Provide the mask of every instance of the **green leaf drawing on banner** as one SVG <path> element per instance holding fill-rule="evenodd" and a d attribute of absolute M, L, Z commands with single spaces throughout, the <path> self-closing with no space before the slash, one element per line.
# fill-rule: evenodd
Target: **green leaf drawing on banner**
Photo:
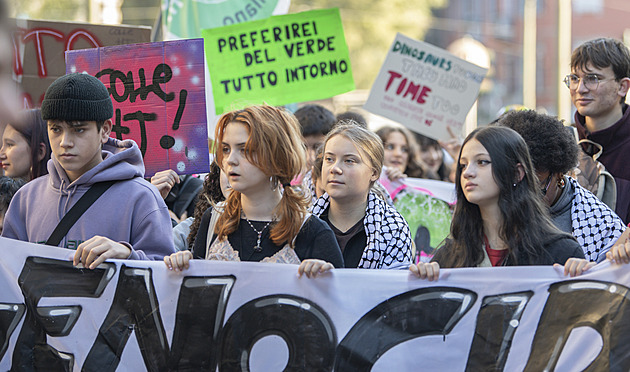
<path fill-rule="evenodd" d="M 441 200 L 432 197 L 423 193 L 419 193 L 402 191 L 397 197 L 394 204 L 397 209 L 406 220 L 409 225 L 412 236 L 415 240 L 419 225 L 427 228 L 430 234 L 430 247 L 435 248 L 447 237 L 450 232 L 450 226 L 452 217 L 452 213 L 447 203 Z"/>

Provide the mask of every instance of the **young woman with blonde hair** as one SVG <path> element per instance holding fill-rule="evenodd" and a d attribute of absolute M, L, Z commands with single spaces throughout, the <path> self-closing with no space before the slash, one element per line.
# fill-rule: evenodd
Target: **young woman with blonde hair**
<path fill-rule="evenodd" d="M 313 213 L 321 217 L 332 228 L 343 253 L 345 267 L 385 269 L 407 268 L 411 262 L 411 248 L 412 242 L 408 225 L 402 216 L 371 190 L 381 173 L 384 156 L 384 150 L 381 139 L 372 132 L 353 124 L 342 124 L 335 127 L 327 136 L 324 144 L 321 180 L 326 193 L 319 198 L 313 207 Z"/>
<path fill-rule="evenodd" d="M 187 267 L 191 258 L 239 261 L 258 261 L 300 264 L 303 260 L 308 260 L 301 272 L 316 275 L 320 268 L 343 267 L 343 260 L 333 233 L 323 221 L 307 212 L 308 198 L 299 188 L 290 186 L 290 182 L 305 166 L 305 152 L 300 133 L 299 125 L 293 115 L 279 108 L 263 105 L 225 113 L 217 124 L 215 134 L 216 161 L 227 175 L 232 191 L 218 214 L 213 207 L 204 212 L 192 251 L 179 252 L 165 258 L 166 265 L 171 269 L 180 270 Z"/>

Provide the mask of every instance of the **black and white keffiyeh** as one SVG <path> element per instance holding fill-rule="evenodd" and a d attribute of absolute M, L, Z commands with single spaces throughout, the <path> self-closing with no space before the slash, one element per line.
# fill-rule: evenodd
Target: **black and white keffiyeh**
<path fill-rule="evenodd" d="M 312 170 L 309 170 L 309 171 L 305 173 L 301 183 L 302 188 L 306 191 L 304 192 L 311 197 L 311 205 L 315 204 L 317 198 L 316 194 L 315 185 L 312 179 Z"/>
<path fill-rule="evenodd" d="M 571 183 L 575 191 L 571 206 L 572 228 L 572 234 L 583 248 L 586 259 L 591 261 L 598 262 L 605 260 L 605 255 L 619 238 L 625 229 L 625 225 L 618 215 L 592 193 L 585 189 L 574 179 L 569 176 L 564 179 Z"/>
<path fill-rule="evenodd" d="M 405 219 L 394 208 L 390 206 L 373 192 L 369 192 L 364 222 L 365 230 L 367 237 L 367 243 L 357 268 L 382 269 L 407 269 L 412 262 L 411 257 L 412 240 L 409 227 Z M 312 208 L 312 213 L 318 217 L 328 209 L 330 203 L 328 194 L 326 193 L 316 201 Z"/>

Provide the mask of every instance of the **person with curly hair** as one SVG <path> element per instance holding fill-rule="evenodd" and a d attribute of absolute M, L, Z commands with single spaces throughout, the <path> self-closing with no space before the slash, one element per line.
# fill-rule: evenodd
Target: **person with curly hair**
<path fill-rule="evenodd" d="M 196 236 L 200 226 L 201 219 L 205 211 L 211 207 L 215 207 L 221 202 L 225 200 L 229 194 L 231 187 L 228 182 L 225 173 L 220 168 L 217 163 L 213 161 L 210 165 L 210 171 L 206 176 L 203 184 L 203 188 L 199 195 L 190 226 L 189 233 L 186 239 L 187 249 L 192 249 Z M 174 229 L 174 235 L 177 228 Z"/>
<path fill-rule="evenodd" d="M 562 122 L 555 117 L 530 110 L 505 113 L 497 120 L 495 124 L 511 128 L 520 134 L 527 143 L 539 183 L 540 193 L 550 212 L 554 224 L 561 230 L 573 235 L 583 248 L 586 259 L 595 262 L 600 262 L 606 259 L 606 254 L 619 238 L 625 229 L 625 225 L 618 215 L 589 191 L 579 185 L 577 181 L 565 174 L 577 165 L 579 148 L 570 129 L 565 127 Z"/>
<path fill-rule="evenodd" d="M 5 215 L 10 203 L 12 198 L 19 189 L 26 184 L 25 180 L 21 178 L 13 178 L 6 176 L 2 176 L 0 179 L 0 234 L 2 231 L 2 227 Z"/>

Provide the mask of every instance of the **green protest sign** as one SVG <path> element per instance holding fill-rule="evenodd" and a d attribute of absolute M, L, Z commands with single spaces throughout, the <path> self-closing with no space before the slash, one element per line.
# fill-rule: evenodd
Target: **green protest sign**
<path fill-rule="evenodd" d="M 199 38 L 202 29 L 224 26 L 254 20 L 263 19 L 273 15 L 286 14 L 289 8 L 290 0 L 176 0 L 163 0 L 165 34 L 168 39 L 191 38 Z"/>
<path fill-rule="evenodd" d="M 348 51 L 338 9 L 325 9 L 280 16 L 218 28 L 202 30 L 215 103 L 216 113 L 264 102 L 273 105 L 328 98 L 354 89 L 354 84 Z"/>

